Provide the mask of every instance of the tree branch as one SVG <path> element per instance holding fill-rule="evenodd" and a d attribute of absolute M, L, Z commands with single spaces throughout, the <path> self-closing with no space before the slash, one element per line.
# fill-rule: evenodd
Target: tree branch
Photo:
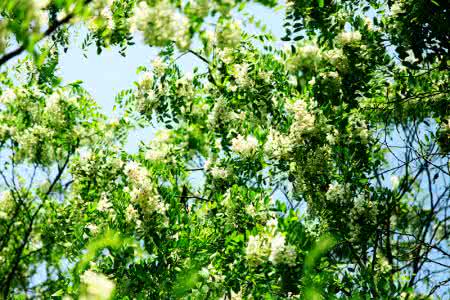
<path fill-rule="evenodd" d="M 45 31 L 43 32 L 41 37 L 38 41 L 38 42 L 51 35 L 52 34 L 62 26 L 68 23 L 75 15 L 73 12 L 67 15 L 62 19 L 57 21 Z M 25 45 L 22 45 L 17 48 L 8 53 L 7 53 L 1 57 L 0 58 L 0 66 L 1 66 L 13 58 L 19 55 L 24 51 L 26 50 L 26 49 Z M 86 0 L 84 4 L 85 5 L 93 1 L 91 0 Z"/>

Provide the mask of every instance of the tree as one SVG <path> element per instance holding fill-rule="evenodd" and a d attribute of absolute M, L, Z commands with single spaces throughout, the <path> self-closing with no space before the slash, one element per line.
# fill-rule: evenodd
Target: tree
<path fill-rule="evenodd" d="M 0 3 L 0 158 L 2 162 L 0 169 L 0 289 L 3 299 L 67 297 L 86 299 L 297 299 L 411 299 L 446 298 L 450 281 L 449 216 L 450 128 L 448 82 L 448 10 L 443 1 L 286 1 L 284 48 L 256 18 L 244 12 L 246 1 L 22 0 L 10 0 Z M 134 43 L 133 32 L 142 35 L 144 43 L 161 49 L 150 65 L 139 66 L 140 80 L 116 96 L 117 120 L 103 115 L 80 81 L 65 85 L 55 74 L 61 51 L 71 51 L 72 24 L 84 24 L 87 29 L 82 48 L 94 45 L 98 51 L 115 46 L 123 56 Z M 159 129 L 153 139 L 133 155 L 124 147 L 130 131 L 139 127 Z M 192 73 L 184 72 L 178 58 L 189 54 L 199 62 Z M 276 1 L 257 1 L 273 10 Z M 256 33 L 245 32 L 249 24 L 256 25 Z M 25 52 L 29 54 L 16 62 L 10 61 Z"/>

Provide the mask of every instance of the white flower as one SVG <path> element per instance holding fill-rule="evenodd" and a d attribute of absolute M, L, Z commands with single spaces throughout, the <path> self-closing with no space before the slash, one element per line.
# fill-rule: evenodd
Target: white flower
<path fill-rule="evenodd" d="M 209 271 L 207 267 L 203 267 L 199 272 L 200 277 L 201 277 L 205 279 L 209 278 Z"/>
<path fill-rule="evenodd" d="M 320 224 L 318 219 L 316 218 L 314 219 L 310 219 L 305 222 L 304 225 L 305 232 L 309 235 L 317 239 L 320 235 L 321 234 L 320 229 Z"/>
<path fill-rule="evenodd" d="M 9 191 L 2 191 L 0 195 L 0 219 L 6 219 L 9 217 L 9 213 L 13 207 L 15 205 L 14 204 L 11 192 Z"/>
<path fill-rule="evenodd" d="M 283 256 L 283 263 L 284 263 L 290 266 L 294 266 L 296 263 L 297 252 L 294 246 L 290 245 L 285 246 L 285 250 Z"/>
<path fill-rule="evenodd" d="M 145 159 L 148 160 L 158 162 L 164 161 L 168 153 L 168 147 L 159 147 L 159 149 L 150 149 L 145 152 Z"/>
<path fill-rule="evenodd" d="M 26 129 L 25 131 L 18 133 L 16 138 L 21 148 L 22 155 L 27 158 L 33 160 L 38 159 L 42 161 L 46 161 L 50 159 L 51 154 L 42 150 L 48 149 L 48 141 L 50 141 L 53 136 L 55 132 L 51 129 L 40 125 L 33 125 L 35 126 Z"/>
<path fill-rule="evenodd" d="M 278 221 L 277 218 L 272 218 L 267 221 L 266 225 L 270 230 L 271 231 L 277 230 L 276 229 L 278 225 Z"/>
<path fill-rule="evenodd" d="M 366 123 L 366 122 L 361 116 L 357 115 L 351 115 L 349 119 L 349 135 L 352 139 L 356 137 L 360 139 L 363 144 L 367 143 L 370 136 L 370 132 Z"/>
<path fill-rule="evenodd" d="M 107 193 L 102 193 L 100 200 L 97 205 L 97 210 L 103 212 L 107 211 L 112 208 L 112 205 L 109 200 L 106 194 Z"/>
<path fill-rule="evenodd" d="M 260 235 L 255 235 L 257 236 L 250 236 L 247 244 L 245 252 L 246 254 L 246 258 L 249 262 L 250 263 L 257 266 L 266 260 L 268 255 L 270 251 L 269 246 L 265 237 Z"/>
<path fill-rule="evenodd" d="M 216 31 L 216 38 L 217 44 L 219 48 L 234 48 L 240 43 L 241 37 L 241 23 L 238 21 L 226 21 L 228 22 L 221 23 L 217 26 Z"/>
<path fill-rule="evenodd" d="M 95 235 L 96 234 L 99 232 L 98 226 L 92 223 L 91 223 L 87 225 L 86 226 L 86 227 L 91 233 Z"/>
<path fill-rule="evenodd" d="M 218 149 L 218 150 L 222 150 L 222 139 L 220 138 L 216 138 L 218 139 L 215 139 L 214 143 L 214 147 Z M 450 120 L 449 123 L 450 125 Z"/>
<path fill-rule="evenodd" d="M 315 119 L 314 115 L 308 112 L 306 108 L 306 102 L 300 99 L 291 104 L 287 104 L 287 110 L 294 114 L 294 121 L 291 126 L 289 134 L 290 140 L 298 142 L 303 140 L 302 137 L 304 133 L 310 132 L 315 129 L 314 125 Z"/>
<path fill-rule="evenodd" d="M 139 87 L 145 90 L 147 90 L 151 89 L 154 81 L 153 78 L 153 74 L 150 72 L 145 72 L 141 75 L 138 85 L 139 83 Z"/>
<path fill-rule="evenodd" d="M 264 149 L 267 154 L 272 156 L 275 158 L 281 158 L 286 156 L 292 149 L 292 145 L 289 136 L 284 135 L 282 134 L 278 131 L 271 128 L 266 142 L 264 146 Z"/>
<path fill-rule="evenodd" d="M 326 200 L 334 204 L 335 205 L 342 206 L 346 206 L 348 203 L 353 201 L 352 198 L 349 186 L 348 184 L 340 184 L 335 182 L 330 185 L 328 190 L 326 194 Z"/>
<path fill-rule="evenodd" d="M 314 43 L 310 43 L 299 47 L 296 53 L 292 53 L 291 49 L 287 47 L 287 54 L 288 54 L 287 58 L 286 65 L 289 71 L 295 72 L 299 70 L 306 69 L 313 69 L 317 67 L 322 58 L 321 52 L 318 46 Z"/>
<path fill-rule="evenodd" d="M 215 45 L 217 40 L 216 37 L 215 32 L 211 30 L 207 30 L 203 32 L 204 36 L 204 39 L 205 37 L 206 41 L 209 51 L 211 50 L 213 45 Z"/>
<path fill-rule="evenodd" d="M 8 89 L 4 91 L 3 92 L 0 97 L 0 103 L 7 105 L 12 103 L 17 97 L 15 91 L 12 89 Z"/>
<path fill-rule="evenodd" d="M 233 49 L 231 48 L 226 48 L 222 49 L 218 49 L 216 52 L 217 57 L 221 60 L 226 64 L 228 65 L 232 63 L 234 59 L 233 53 Z"/>
<path fill-rule="evenodd" d="M 232 151 L 245 157 L 248 157 L 252 155 L 257 151 L 258 147 L 258 141 L 255 137 L 250 135 L 245 138 L 241 135 L 239 134 L 236 138 L 232 139 L 231 144 L 232 142 L 231 149 Z"/>
<path fill-rule="evenodd" d="M 295 262 L 297 254 L 295 248 L 291 245 L 287 245 L 285 237 L 281 233 L 277 233 L 271 240 L 269 261 L 275 265 L 283 263 L 291 266 L 295 265 Z"/>
<path fill-rule="evenodd" d="M 207 158 L 209 159 L 205 160 L 204 164 L 203 169 L 206 171 L 210 170 L 211 167 L 213 162 L 211 158 Z"/>
<path fill-rule="evenodd" d="M 409 55 L 403 60 L 410 63 L 411 64 L 413 64 L 419 60 L 416 58 L 414 53 L 412 49 L 408 50 L 405 52 Z"/>
<path fill-rule="evenodd" d="M 160 47 L 166 45 L 172 41 L 174 41 L 180 49 L 188 49 L 190 42 L 189 27 L 189 19 L 178 12 L 175 6 L 168 2 L 164 1 L 158 2 L 154 7 L 149 7 L 145 1 L 142 1 L 135 7 L 133 16 L 130 21 L 132 30 L 138 30 L 143 32 L 145 42 L 151 45 Z"/>
<path fill-rule="evenodd" d="M 138 163 L 134 161 L 130 161 L 125 165 L 124 172 L 128 175 L 130 179 L 133 183 L 138 184 L 142 183 L 147 179 L 148 175 L 148 171 L 144 168 Z"/>
<path fill-rule="evenodd" d="M 194 96 L 195 92 L 193 86 L 193 74 L 191 73 L 187 73 L 176 81 L 177 92 L 178 96 L 182 97 L 186 97 L 190 98 Z"/>
<path fill-rule="evenodd" d="M 230 120 L 230 114 L 227 105 L 226 101 L 223 97 L 219 97 L 216 101 L 211 111 L 208 115 L 208 121 L 211 126 L 214 127 L 219 124 L 222 124 Z"/>
<path fill-rule="evenodd" d="M 345 45 L 352 44 L 360 42 L 362 37 L 360 32 L 358 31 L 352 31 L 350 32 L 342 32 L 337 36 L 337 40 L 341 45 Z"/>
<path fill-rule="evenodd" d="M 57 106 L 58 106 L 61 96 L 59 93 L 56 92 L 52 94 L 47 98 L 46 105 L 46 110 L 50 111 L 54 111 Z"/>
<path fill-rule="evenodd" d="M 153 68 L 153 73 L 154 71 L 155 75 L 159 76 L 163 74 L 167 68 L 167 65 L 159 56 L 152 60 L 151 64 Z"/>
<path fill-rule="evenodd" d="M 247 206 L 245 209 L 246 213 L 252 217 L 255 217 L 257 215 L 257 211 L 254 205 L 252 203 L 248 205 Z"/>
<path fill-rule="evenodd" d="M 88 269 L 84 274 L 80 276 L 80 281 L 86 286 L 86 290 L 85 294 L 79 299 L 92 300 L 105 300 L 110 299 L 115 286 L 114 282 L 107 278 L 105 275 L 94 272 Z"/>
<path fill-rule="evenodd" d="M 233 67 L 233 74 L 235 78 L 236 82 L 239 86 L 245 86 L 249 85 L 251 81 L 250 80 L 248 76 L 249 63 L 243 63 L 241 64 L 235 64 Z"/>
<path fill-rule="evenodd" d="M 390 177 L 390 181 L 391 183 L 392 189 L 397 189 L 399 185 L 400 181 L 398 177 L 398 176 L 393 175 Z"/>
<path fill-rule="evenodd" d="M 390 9 L 392 16 L 396 16 L 404 12 L 404 10 L 402 6 L 402 2 L 400 1 L 396 1 L 390 8 Z"/>
<path fill-rule="evenodd" d="M 223 168 L 217 167 L 215 166 L 210 168 L 210 173 L 213 178 L 221 179 L 225 179 L 229 177 L 229 171 Z"/>
<path fill-rule="evenodd" d="M 338 67 L 343 64 L 344 61 L 345 63 L 345 57 L 343 52 L 342 49 L 333 49 L 325 52 L 324 51 L 324 56 L 330 63 L 332 65 L 336 67 Z"/>
<path fill-rule="evenodd" d="M 317 45 L 313 44 L 309 44 L 299 48 L 299 53 L 305 58 L 315 58 L 319 56 L 320 49 L 319 49 Z"/>
<path fill-rule="evenodd" d="M 198 17 L 202 18 L 207 16 L 209 12 L 209 8 L 210 4 L 209 5 L 209 0 L 189 0 L 190 7 L 192 14 Z"/>
<path fill-rule="evenodd" d="M 271 243 L 271 252 L 269 257 L 269 261 L 276 265 L 277 264 L 281 263 L 283 260 L 283 254 L 285 249 L 285 245 L 286 241 L 285 242 L 285 237 L 279 233 L 278 232 L 276 236 L 272 238 Z"/>
<path fill-rule="evenodd" d="M 298 82 L 297 77 L 293 75 L 289 75 L 288 79 L 288 83 L 293 86 L 297 86 Z"/>
<path fill-rule="evenodd" d="M 140 223 L 138 211 L 136 210 L 132 204 L 129 204 L 126 209 L 125 212 L 125 217 L 127 222 L 132 223 Z"/>

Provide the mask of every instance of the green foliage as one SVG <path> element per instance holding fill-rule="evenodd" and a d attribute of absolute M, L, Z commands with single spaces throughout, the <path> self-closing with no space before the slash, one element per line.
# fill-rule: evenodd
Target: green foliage
<path fill-rule="evenodd" d="M 64 0 L 36 1 L 9 0 L 0 4 L 0 109 L 0 297 L 7 299 L 43 298 L 106 299 L 422 299 L 448 298 L 449 242 L 449 145 L 450 135 L 448 80 L 448 13 L 443 1 L 287 1 L 284 46 L 245 10 L 246 1 L 198 1 Z M 158 57 L 138 68 L 139 80 L 115 97 L 117 119 L 102 115 L 80 80 L 66 85 L 57 74 L 60 52 L 71 50 L 71 23 L 85 26 L 81 49 L 96 47 L 98 53 L 111 46 L 125 56 L 137 32 L 146 44 L 160 48 Z M 127 137 L 138 127 L 157 132 L 133 154 L 125 147 Z M 188 74 L 179 59 L 188 54 L 197 63 Z M 10 60 L 25 51 L 31 54 L 14 63 Z M 276 1 L 256 1 L 272 10 Z M 256 33 L 246 33 L 252 25 Z"/>

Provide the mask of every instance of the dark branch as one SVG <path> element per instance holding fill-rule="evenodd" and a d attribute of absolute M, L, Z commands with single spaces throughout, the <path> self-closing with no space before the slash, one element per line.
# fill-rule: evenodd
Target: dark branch
<path fill-rule="evenodd" d="M 40 41 L 45 38 L 51 35 L 56 31 L 62 26 L 70 22 L 70 20 L 74 17 L 74 13 L 71 13 L 67 15 L 62 19 L 57 21 L 45 31 L 43 32 L 41 38 L 37 41 Z M 21 46 L 14 50 L 0 57 L 0 66 L 4 64 L 10 60 L 11 59 L 19 55 L 24 51 L 26 50 L 26 49 L 25 45 L 21 45 Z M 84 5 L 86 5 L 93 0 L 86 0 Z"/>

